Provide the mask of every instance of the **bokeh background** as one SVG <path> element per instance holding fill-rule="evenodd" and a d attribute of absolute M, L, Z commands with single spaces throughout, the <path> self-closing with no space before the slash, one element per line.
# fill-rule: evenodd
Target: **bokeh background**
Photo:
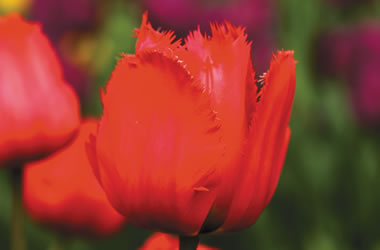
<path fill-rule="evenodd" d="M 101 115 L 99 88 L 105 85 L 121 53 L 134 53 L 135 38 L 131 36 L 134 28 L 139 27 L 143 11 L 149 10 L 149 18 L 155 28 L 173 29 L 182 38 L 199 24 L 202 31 L 208 32 L 208 22 L 228 20 L 235 24 L 247 27 L 248 39 L 253 41 L 252 57 L 258 74 L 266 72 L 272 52 L 278 49 L 293 49 L 297 62 L 297 86 L 291 122 L 292 136 L 286 161 L 278 187 L 273 199 L 255 225 L 243 232 L 223 235 L 208 235 L 201 238 L 201 242 L 223 249 L 250 249 L 271 250 L 275 249 L 338 250 L 380 250 L 380 53 L 380 0 L 285 0 L 111 0 L 0 0 L 0 13 L 20 12 L 29 20 L 39 21 L 55 48 L 63 66 L 66 80 L 73 85 L 81 99 L 83 116 Z M 85 239 L 74 236 L 67 240 L 67 249 L 75 250 L 120 249 L 137 249 L 151 233 L 126 224 L 121 232 L 105 239 Z M 11 197 L 9 177 L 4 169 L 0 174 L 0 249 L 9 249 Z M 48 229 L 35 223 L 27 216 L 26 221 L 27 246 L 32 250 L 48 249 L 56 235 Z"/>

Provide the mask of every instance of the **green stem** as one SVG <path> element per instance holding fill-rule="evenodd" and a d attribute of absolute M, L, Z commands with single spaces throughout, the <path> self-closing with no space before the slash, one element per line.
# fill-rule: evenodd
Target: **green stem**
<path fill-rule="evenodd" d="M 179 250 L 196 250 L 199 242 L 199 235 L 195 235 L 197 236 L 179 236 Z"/>
<path fill-rule="evenodd" d="M 24 225 L 24 218 L 21 198 L 22 186 L 22 167 L 15 166 L 11 168 L 11 174 L 12 196 L 12 209 L 11 232 L 11 250 L 25 250 Z"/>

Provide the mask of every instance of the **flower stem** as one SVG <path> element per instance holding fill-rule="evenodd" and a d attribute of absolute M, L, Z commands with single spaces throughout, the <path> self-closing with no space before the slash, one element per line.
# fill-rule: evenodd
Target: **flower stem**
<path fill-rule="evenodd" d="M 24 220 L 22 204 L 21 198 L 22 178 L 22 167 L 16 166 L 11 168 L 11 174 L 12 202 L 12 209 L 11 232 L 11 250 L 25 250 L 24 227 Z"/>
<path fill-rule="evenodd" d="M 179 236 L 179 250 L 196 250 L 199 242 L 199 235 L 195 235 L 197 236 Z"/>

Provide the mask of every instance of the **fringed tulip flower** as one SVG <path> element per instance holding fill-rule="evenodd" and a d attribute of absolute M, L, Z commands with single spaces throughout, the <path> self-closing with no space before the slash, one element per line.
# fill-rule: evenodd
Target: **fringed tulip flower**
<path fill-rule="evenodd" d="M 55 228 L 66 233 L 72 233 L 90 235 L 106 235 L 117 231 L 124 224 L 124 217 L 117 213 L 110 204 L 92 171 L 85 150 L 85 142 L 90 134 L 96 131 L 97 123 L 95 120 L 85 120 L 81 125 L 79 134 L 72 144 L 41 161 L 29 164 L 24 168 L 23 185 L 23 195 L 24 205 L 28 214 L 37 221 L 41 223 Z"/>
<path fill-rule="evenodd" d="M 204 37 L 199 30 L 190 33 L 183 45 L 174 39 L 173 33 L 155 31 L 147 21 L 147 15 L 144 15 L 141 27 L 137 32 L 136 55 L 125 55 L 120 59 L 102 96 L 104 111 L 96 136 L 91 136 L 87 149 L 95 172 L 113 206 L 134 224 L 147 229 L 186 235 L 215 231 L 235 231 L 244 229 L 254 223 L 269 202 L 275 190 L 285 157 L 290 134 L 288 126 L 295 87 L 295 63 L 292 51 L 280 51 L 273 57 L 269 71 L 256 83 L 250 57 L 250 44 L 246 40 L 244 29 L 227 23 L 220 25 L 211 25 L 212 36 Z"/>
<path fill-rule="evenodd" d="M 0 166 L 19 164 L 24 161 L 37 158 L 51 153 L 64 146 L 74 135 L 79 125 L 79 102 L 72 88 L 63 80 L 60 66 L 53 49 L 38 25 L 27 23 L 19 15 L 11 15 L 6 17 L 0 17 L 0 120 Z"/>
<path fill-rule="evenodd" d="M 147 240 L 144 244 L 139 250 L 178 250 L 179 248 L 179 242 L 178 238 L 176 238 L 167 234 L 161 233 L 156 233 L 147 239 Z M 214 248 L 208 247 L 204 245 L 199 245 L 196 250 L 217 250 L 217 248 Z"/>

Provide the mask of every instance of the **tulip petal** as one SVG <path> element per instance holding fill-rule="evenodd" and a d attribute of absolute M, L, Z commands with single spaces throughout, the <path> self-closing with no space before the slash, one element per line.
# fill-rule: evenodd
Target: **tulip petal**
<path fill-rule="evenodd" d="M 148 15 L 145 11 L 142 18 L 142 23 L 140 28 L 135 30 L 135 36 L 137 37 L 136 48 L 136 54 L 145 51 L 145 52 L 149 51 L 153 52 L 154 51 L 158 51 L 164 53 L 169 53 L 179 47 L 181 40 L 174 41 L 175 37 L 174 32 L 170 31 L 166 31 L 160 32 L 153 29 L 151 25 L 148 21 Z"/>
<path fill-rule="evenodd" d="M 122 204 L 118 210 L 134 224 L 148 229 L 187 234 L 197 234 L 215 199 L 215 188 L 218 181 L 216 170 L 224 149 L 221 145 L 221 137 L 215 114 L 211 109 L 209 97 L 178 62 L 158 52 L 152 53 L 139 53 L 130 64 L 131 57 L 125 57 L 120 60 L 106 88 L 106 92 L 102 97 L 104 112 L 99 128 L 96 144 L 100 174 L 106 193 L 110 196 L 114 193 L 119 193 Z M 121 181 L 125 185 L 121 187 L 116 185 Z"/>
<path fill-rule="evenodd" d="M 295 88 L 295 64 L 292 51 L 280 51 L 272 60 L 270 69 L 264 78 L 264 86 L 261 99 L 256 105 L 256 112 L 251 123 L 249 134 L 249 141 L 246 149 L 244 170 L 245 174 L 238 185 L 235 189 L 234 199 L 227 218 L 220 230 L 225 231 L 238 231 L 252 225 L 257 219 L 265 207 L 269 202 L 275 190 L 285 157 L 290 135 L 290 130 L 288 126 Z"/>
<path fill-rule="evenodd" d="M 254 85 L 254 74 L 250 58 L 250 45 L 246 40 L 247 36 L 244 32 L 244 28 L 234 26 L 227 22 L 225 24 L 219 25 L 211 25 L 211 31 L 212 35 L 204 38 L 199 29 L 191 33 L 186 39 L 184 49 L 176 52 L 179 58 L 186 63 L 186 68 L 194 77 L 200 81 L 205 91 L 210 94 L 212 101 L 212 107 L 216 110 L 218 118 L 221 120 L 221 131 L 226 148 L 226 152 L 223 158 L 223 162 L 218 169 L 222 177 L 215 206 L 221 223 L 223 222 L 232 200 L 232 187 L 239 178 L 239 173 L 236 173 L 236 166 L 240 161 L 244 143 L 247 135 L 248 126 L 247 117 L 246 92 L 248 88 Z"/>
<path fill-rule="evenodd" d="M 99 183 L 107 195 L 108 199 L 115 209 L 119 212 L 122 210 L 121 195 L 110 190 L 110 187 L 116 188 L 120 190 L 122 187 L 121 180 L 113 168 L 108 169 L 99 167 L 99 161 L 98 155 L 96 151 L 96 138 L 92 133 L 89 137 L 89 141 L 85 142 L 85 148 L 90 165 L 92 168 L 93 172 Z M 106 179 L 104 176 L 110 177 Z M 102 183 L 106 181 L 108 183 Z"/>

